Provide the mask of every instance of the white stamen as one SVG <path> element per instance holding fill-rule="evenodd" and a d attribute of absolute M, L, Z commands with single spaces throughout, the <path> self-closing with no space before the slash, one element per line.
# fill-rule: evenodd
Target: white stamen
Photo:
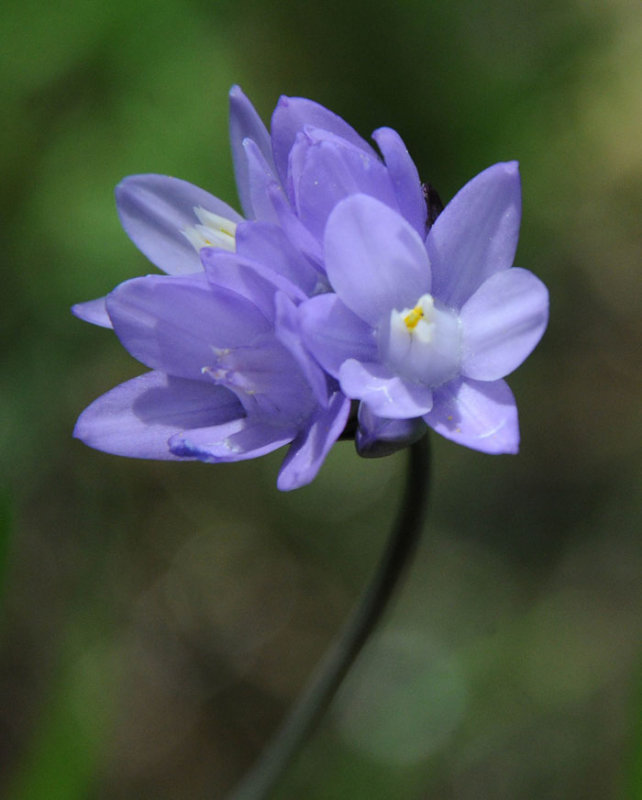
<path fill-rule="evenodd" d="M 380 330 L 380 347 L 382 355 L 388 364 L 405 378 L 416 381 L 431 387 L 438 386 L 458 375 L 461 356 L 461 335 L 459 317 L 449 309 L 436 307 L 432 295 L 424 294 L 418 300 L 414 307 L 391 311 L 388 327 Z"/>
<path fill-rule="evenodd" d="M 214 247 L 233 252 L 236 248 L 235 234 L 237 225 L 230 220 L 200 207 L 195 207 L 194 212 L 200 223 L 195 225 L 184 228 L 181 232 L 197 251 L 204 247 Z"/>

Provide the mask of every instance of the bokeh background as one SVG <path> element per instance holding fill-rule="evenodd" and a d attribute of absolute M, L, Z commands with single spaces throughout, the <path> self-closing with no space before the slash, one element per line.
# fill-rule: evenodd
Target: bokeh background
<path fill-rule="evenodd" d="M 640 213 L 642 209 L 642 8 L 637 0 L 397 0 L 331 0 L 321 3 L 251 0 L 56 0 L 5 0 L 0 8 L 2 341 L 0 546 L 0 794 L 12 800 L 191 800 L 223 798 L 256 757 L 348 613 L 378 559 L 402 486 L 404 457 L 359 461 L 348 442 L 336 447 L 313 485 L 287 495 L 274 489 L 281 453 L 254 463 L 223 466 L 137 462 L 96 453 L 70 438 L 76 416 L 95 397 L 141 370 L 109 333 L 74 320 L 68 306 L 103 294 L 119 282 L 151 269 L 119 228 L 112 187 L 127 173 L 156 172 L 181 176 L 236 204 L 227 137 L 227 90 L 241 83 L 266 120 L 280 93 L 312 97 L 348 119 L 364 135 L 386 124 L 401 132 L 423 176 L 447 199 L 478 171 L 499 160 L 520 159 L 525 210 L 517 262 L 545 279 L 553 297 L 550 327 L 539 349 L 510 380 L 520 406 L 523 452 L 517 457 L 486 457 L 435 439 L 432 506 L 419 554 L 397 600 L 315 736 L 278 791 L 280 800 L 473 800 L 641 798 L 642 794 L 642 614 Z"/>

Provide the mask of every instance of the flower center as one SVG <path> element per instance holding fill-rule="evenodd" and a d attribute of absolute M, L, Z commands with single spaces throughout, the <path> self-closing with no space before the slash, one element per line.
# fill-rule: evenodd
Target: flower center
<path fill-rule="evenodd" d="M 414 307 L 401 310 L 392 309 L 387 326 L 380 329 L 379 344 L 381 354 L 387 364 L 403 377 L 433 387 L 438 386 L 458 375 L 461 356 L 461 335 L 459 318 L 453 311 L 435 305 L 433 297 L 429 294 L 424 294 L 417 301 Z"/>
<path fill-rule="evenodd" d="M 198 252 L 202 247 L 215 247 L 232 252 L 236 250 L 235 234 L 237 225 L 230 220 L 200 207 L 194 207 L 194 212 L 200 224 L 184 228 L 181 232 Z"/>
<path fill-rule="evenodd" d="M 201 367 L 201 373 L 218 385 L 226 387 L 236 395 L 248 415 L 265 419 L 273 423 L 299 424 L 309 416 L 316 406 L 317 400 L 291 354 L 275 337 L 268 335 L 245 345 L 223 348 L 211 347 L 213 357 L 212 364 Z"/>
<path fill-rule="evenodd" d="M 404 321 L 406 325 L 409 330 L 413 330 L 424 316 L 424 311 L 421 306 L 417 305 L 404 316 Z"/>

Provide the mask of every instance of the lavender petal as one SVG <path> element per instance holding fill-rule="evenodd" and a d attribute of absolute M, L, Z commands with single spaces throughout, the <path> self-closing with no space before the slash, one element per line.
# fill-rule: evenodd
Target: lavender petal
<path fill-rule="evenodd" d="M 340 202 L 330 216 L 325 233 L 326 268 L 331 284 L 346 306 L 375 328 L 384 318 L 388 318 L 392 309 L 413 308 L 420 296 L 430 291 L 430 266 L 424 245 L 417 233 L 401 216 L 376 199 L 363 195 L 355 195 Z"/>
<path fill-rule="evenodd" d="M 350 398 L 362 400 L 376 416 L 391 418 L 411 418 L 425 415 L 433 407 L 432 390 L 424 385 L 404 380 L 390 371 L 386 366 L 376 363 L 361 363 L 351 358 L 343 363 L 339 372 L 339 379 L 342 390 Z"/>
<path fill-rule="evenodd" d="M 172 453 L 183 458 L 188 457 L 211 463 L 240 461 L 259 457 L 275 450 L 291 442 L 296 435 L 296 430 L 272 425 L 261 420 L 242 418 L 225 424 L 191 430 L 173 436 L 169 442 Z"/>
<path fill-rule="evenodd" d="M 515 268 L 493 274 L 462 307 L 460 314 L 463 330 L 463 343 L 464 357 L 462 365 L 462 375 L 478 380 L 491 381 L 503 378 L 519 366 L 532 351 L 542 337 L 548 321 L 548 292 L 544 284 L 529 271 Z"/>
<path fill-rule="evenodd" d="M 230 253 L 213 248 L 202 248 L 201 253 L 201 260 L 208 280 L 212 286 L 233 292 L 251 301 L 270 322 L 274 322 L 275 314 L 274 296 L 276 291 L 284 292 L 298 302 L 304 300 L 306 296 L 301 289 L 285 277 L 272 269 L 263 262 L 249 260 L 234 253 Z"/>
<path fill-rule="evenodd" d="M 82 320 L 101 327 L 108 328 L 112 328 L 113 326 L 106 309 L 106 298 L 102 297 L 94 300 L 76 304 L 71 308 L 72 313 L 77 317 Z"/>
<path fill-rule="evenodd" d="M 450 382 L 435 392 L 434 409 L 423 417 L 428 425 L 441 435 L 457 443 L 473 449 L 492 454 L 507 453 L 517 453 L 519 442 L 519 430 L 516 404 L 511 390 L 503 380 L 491 382 L 482 382 L 465 379 Z"/>
<path fill-rule="evenodd" d="M 170 377 L 163 373 L 154 371 L 142 375 L 117 386 L 93 402 L 79 417 L 73 435 L 93 448 L 117 455 L 141 458 L 172 460 L 178 457 L 170 451 L 168 441 L 170 437 L 190 428 L 224 423 L 243 415 L 242 408 L 235 396 L 226 389 L 202 382 Z"/>
<path fill-rule="evenodd" d="M 422 186 L 417 169 L 403 141 L 397 132 L 390 128 L 381 128 L 373 133 L 373 137 L 382 153 L 394 189 L 401 214 L 415 229 L 424 240 L 426 234 L 427 208 Z"/>
<path fill-rule="evenodd" d="M 118 211 L 122 225 L 128 235 L 145 256 L 161 270 L 172 275 L 195 273 L 201 270 L 198 253 L 181 231 L 198 223 L 194 209 L 199 207 L 235 222 L 242 222 L 242 217 L 228 205 L 205 191 L 183 180 L 161 175 L 148 174 L 131 176 L 123 180 L 116 188 L 116 199 Z"/>
<path fill-rule="evenodd" d="M 280 490 L 287 491 L 298 488 L 311 482 L 316 476 L 324 460 L 332 446 L 340 436 L 345 426 L 350 408 L 350 401 L 339 392 L 335 392 L 327 409 L 319 408 L 292 444 L 285 458 L 278 477 L 277 486 Z"/>
<path fill-rule="evenodd" d="M 368 157 L 358 148 L 334 137 L 324 136 L 323 132 L 311 131 L 307 137 L 298 140 L 297 147 L 303 148 L 300 174 L 292 174 L 292 185 L 295 207 L 300 219 L 316 238 L 322 239 L 329 215 L 339 202 L 346 197 L 359 193 L 376 198 L 398 212 L 399 207 L 391 178 L 384 164 L 374 156 Z M 294 148 L 292 158 L 297 154 Z"/>
<path fill-rule="evenodd" d="M 306 124 L 335 134 L 361 149 L 369 155 L 376 155 L 368 143 L 347 123 L 340 117 L 314 101 L 302 98 L 281 96 L 272 116 L 271 126 L 272 146 L 275 163 L 282 182 L 285 186 L 287 180 L 289 155 L 297 135 Z"/>
<path fill-rule="evenodd" d="M 251 196 L 247 155 L 243 144 L 245 139 L 249 139 L 253 141 L 271 169 L 272 174 L 276 179 L 276 172 L 272 158 L 270 136 L 264 124 L 250 101 L 238 86 L 233 86 L 229 94 L 229 107 L 230 115 L 229 119 L 230 139 L 234 169 L 239 197 L 245 214 L 248 219 L 255 218 Z"/>
<path fill-rule="evenodd" d="M 307 295 L 311 295 L 316 287 L 319 276 L 318 271 L 311 263 L 290 241 L 281 227 L 265 222 L 240 223 L 236 231 L 237 255 L 259 262 L 263 261 L 275 271 L 297 286 Z"/>
<path fill-rule="evenodd" d="M 338 296 L 332 293 L 326 293 L 310 299 L 299 307 L 301 335 L 307 348 L 326 371 L 334 377 L 338 377 L 340 368 L 343 362 L 350 358 L 363 362 L 374 362 L 377 358 L 377 345 L 372 327 L 370 326 L 348 309 Z"/>
<path fill-rule="evenodd" d="M 202 370 L 216 366 L 217 350 L 242 346 L 270 330 L 270 323 L 251 302 L 232 292 L 212 287 L 203 275 L 178 277 L 152 276 L 130 280 L 117 287 L 107 298 L 107 307 L 117 335 L 127 350 L 146 366 L 180 377 L 207 380 Z"/>
<path fill-rule="evenodd" d="M 517 162 L 498 163 L 483 171 L 464 186 L 448 204 L 432 226 L 425 242 L 433 272 L 433 295 L 447 306 L 459 309 L 489 276 L 512 266 L 517 245 L 521 212 L 521 189 Z"/>

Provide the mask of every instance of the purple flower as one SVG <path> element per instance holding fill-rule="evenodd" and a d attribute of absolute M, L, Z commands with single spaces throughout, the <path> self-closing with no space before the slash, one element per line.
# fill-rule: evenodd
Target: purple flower
<path fill-rule="evenodd" d="M 422 420 L 442 435 L 468 447 L 491 453 L 517 452 L 519 437 L 515 399 L 503 378 L 519 366 L 539 341 L 547 325 L 548 299 L 547 289 L 530 271 L 512 267 L 520 223 L 521 195 L 518 168 L 515 162 L 491 166 L 467 184 L 440 214 L 424 241 L 412 224 L 394 209 L 371 196 L 356 193 L 337 203 L 328 217 L 324 235 L 325 267 L 334 292 L 309 299 L 297 309 L 304 342 L 326 371 L 338 380 L 345 395 L 361 401 L 359 445 L 365 451 L 387 436 L 394 444 L 416 436 Z"/>
<path fill-rule="evenodd" d="M 345 121 L 324 107 L 308 99 L 281 97 L 272 116 L 270 135 L 262 124 L 256 112 L 239 88 L 235 86 L 230 93 L 230 127 L 232 151 L 239 195 L 246 218 L 276 224 L 284 230 L 293 244 L 324 273 L 322 245 L 325 221 L 338 201 L 357 192 L 375 197 L 403 214 L 421 235 L 425 234 L 427 214 L 420 180 L 415 166 L 398 134 L 389 128 L 378 129 L 373 135 L 384 159 Z"/>
<path fill-rule="evenodd" d="M 272 116 L 271 134 L 238 86 L 230 91 L 230 138 L 238 192 L 246 220 L 224 202 L 200 188 L 176 178 L 153 174 L 131 176 L 123 180 L 116 189 L 116 201 L 121 223 L 133 242 L 160 270 L 172 276 L 201 272 L 199 252 L 204 246 L 220 248 L 253 259 L 265 252 L 288 251 L 288 260 L 293 260 L 292 250 L 298 253 L 297 278 L 308 295 L 330 289 L 325 274 L 322 244 L 326 220 L 338 201 L 356 192 L 375 197 L 403 215 L 422 237 L 426 230 L 426 208 L 417 171 L 399 135 L 384 127 L 373 134 L 386 162 L 346 122 L 322 106 L 308 99 L 281 97 Z M 74 306 L 73 312 L 86 321 L 106 327 L 112 327 L 103 298 Z"/>
<path fill-rule="evenodd" d="M 344 429 L 350 403 L 295 341 L 289 341 L 287 331 L 295 304 L 305 297 L 300 288 L 268 267 L 210 247 L 201 251 L 204 272 L 182 276 L 151 276 L 130 280 L 117 287 L 106 299 L 106 309 L 118 338 L 132 355 L 152 370 L 109 391 L 86 409 L 77 422 L 75 435 L 92 447 L 118 455 L 160 459 L 196 459 L 208 462 L 230 462 L 257 457 L 291 443 L 276 484 L 284 490 L 300 487 L 313 479 L 328 451 Z M 276 318 L 283 333 L 278 339 L 275 332 Z"/>
<path fill-rule="evenodd" d="M 312 480 L 328 450 L 344 428 L 350 403 L 307 351 L 299 334 L 296 306 L 312 295 L 330 290 L 323 259 L 323 235 L 327 219 L 338 201 L 356 192 L 375 198 L 404 216 L 421 236 L 426 230 L 426 209 L 417 171 L 397 133 L 383 128 L 374 135 L 385 160 L 341 118 L 314 102 L 300 98 L 281 98 L 272 117 L 271 134 L 238 86 L 230 91 L 230 137 L 238 191 L 245 217 L 209 193 L 178 178 L 150 174 L 127 177 L 116 189 L 117 208 L 123 227 L 135 244 L 166 276 L 148 277 L 123 283 L 107 297 L 74 306 L 74 314 L 89 322 L 114 329 L 126 348 L 153 371 L 117 387 L 93 403 L 80 417 L 74 434 L 97 449 L 132 457 L 200 459 L 206 461 L 228 461 L 254 457 L 291 442 L 279 479 L 280 489 L 294 488 Z M 386 424 L 380 431 L 383 449 L 392 429 Z"/>
<path fill-rule="evenodd" d="M 516 164 L 495 165 L 467 184 L 435 221 L 436 207 L 429 214 L 417 171 L 399 135 L 384 127 L 373 134 L 381 156 L 343 120 L 311 100 L 281 97 L 273 114 L 270 133 L 240 88 L 230 92 L 230 137 L 238 191 L 245 217 L 206 191 L 179 179 L 158 175 L 130 176 L 116 188 L 117 209 L 124 229 L 136 245 L 164 274 L 126 281 L 105 298 L 74 306 L 74 314 L 90 322 L 112 328 L 129 352 L 152 371 L 116 387 L 88 407 L 78 420 L 74 435 L 99 450 L 132 457 L 222 462 L 249 459 L 290 444 L 278 481 L 280 489 L 298 488 L 314 478 L 325 456 L 346 425 L 351 400 L 360 400 L 356 441 L 361 455 L 383 456 L 422 437 L 428 424 L 449 438 L 486 452 L 515 452 L 518 444 L 517 415 L 513 396 L 502 378 L 522 362 L 538 341 L 547 323 L 547 290 L 531 273 L 511 267 L 517 242 L 520 212 L 520 189 Z"/>

